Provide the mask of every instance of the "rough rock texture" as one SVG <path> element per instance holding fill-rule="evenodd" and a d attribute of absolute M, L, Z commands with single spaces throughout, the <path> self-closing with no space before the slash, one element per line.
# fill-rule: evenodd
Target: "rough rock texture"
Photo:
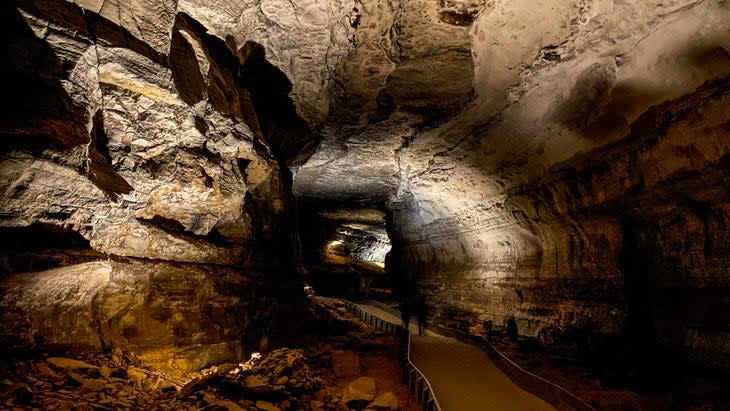
<path fill-rule="evenodd" d="M 139 297 L 157 291 L 164 302 L 227 281 L 230 270 L 255 283 L 256 294 L 269 303 L 293 295 L 294 226 L 311 235 L 300 255 L 309 268 L 340 259 L 355 278 L 365 270 L 362 261 L 378 262 L 386 245 L 382 227 L 352 209 L 382 210 L 393 249 L 385 259 L 386 271 L 394 276 L 397 295 L 418 282 L 439 320 L 477 330 L 487 320 L 516 327 L 517 331 L 573 355 L 588 355 L 615 374 L 644 378 L 644 369 L 661 370 L 665 355 L 694 366 L 730 371 L 727 291 L 730 287 L 728 173 L 730 121 L 730 3 L 721 0 L 620 1 L 605 0 L 279 1 L 44 1 L 20 0 L 2 4 L 5 60 L 0 77 L 5 90 L 19 90 L 0 122 L 2 140 L 0 221 L 4 233 L 23 240 L 3 252 L 3 273 L 37 270 L 103 256 L 111 257 L 109 285 L 133 283 Z M 210 339 L 175 334 L 176 315 L 202 316 L 181 306 L 159 314 L 166 346 L 230 343 L 237 334 L 253 346 L 275 314 L 210 331 Z M 3 312 L 19 324 L 27 346 L 38 344 L 28 326 L 41 320 L 25 315 L 19 302 Z M 147 335 L 119 334 L 112 327 L 98 339 L 141 348 Z M 151 323 L 122 292 L 117 307 L 129 307 L 129 322 Z M 296 174 L 293 190 L 303 208 L 294 216 L 289 173 Z M 246 311 L 247 304 L 226 299 L 220 304 Z M 37 245 L 26 240 L 40 234 L 51 238 Z M 87 329 L 79 338 L 85 345 L 94 339 Z M 338 232 L 347 223 L 354 234 Z"/>
<path fill-rule="evenodd" d="M 26 337 L 15 349 L 70 349 L 122 347 L 136 352 L 147 361 L 182 374 L 216 362 L 237 360 L 243 349 L 258 348 L 259 340 L 281 341 L 295 316 L 283 312 L 297 312 L 304 295 L 293 270 L 294 246 L 291 177 L 285 165 L 310 151 L 314 140 L 287 95 L 292 86 L 283 73 L 267 61 L 263 47 L 249 39 L 238 47 L 212 35 L 175 1 L 70 2 L 60 1 L 21 1 L 2 4 L 5 60 L 1 77 L 6 90 L 19 90 L 17 98 L 2 117 L 0 225 L 4 233 L 21 237 L 19 244 L 2 246 L 2 274 L 37 271 L 8 277 L 3 283 L 3 320 L 13 319 L 14 333 Z M 66 265 L 101 257 L 110 261 L 36 272 L 58 264 Z"/>
<path fill-rule="evenodd" d="M 723 1 L 622 2 L 597 0 L 540 2 L 509 0 L 505 1 L 373 2 L 363 6 L 355 47 L 339 71 L 348 96 L 322 127 L 323 142 L 308 163 L 297 171 L 294 191 L 312 207 L 332 208 L 348 202 L 388 210 L 388 231 L 394 248 L 386 260 L 386 271 L 419 284 L 441 321 L 473 328 L 490 319 L 499 325 L 514 321 L 520 334 L 536 337 L 546 345 L 595 358 L 612 373 L 642 375 L 642 369 L 660 369 L 666 355 L 684 364 L 730 371 L 728 316 L 728 186 L 730 54 L 730 5 Z"/>
<path fill-rule="evenodd" d="M 253 355 L 245 362 L 220 364 L 192 374 L 194 378 L 180 380 L 156 367 L 133 353 L 116 348 L 105 353 L 88 353 L 74 358 L 40 355 L 30 359 L 3 359 L 0 375 L 0 403 L 4 409 L 73 409 L 82 408 L 104 410 L 188 410 L 217 409 L 226 410 L 333 411 L 341 409 L 340 402 L 354 380 L 364 379 L 377 382 L 378 394 L 367 409 L 416 411 L 420 409 L 415 400 L 409 398 L 408 389 L 402 382 L 402 370 L 393 351 L 394 337 L 355 318 L 341 301 L 313 298 L 308 301 L 308 308 L 314 310 L 310 324 L 321 321 L 323 334 L 312 332 L 297 342 L 303 348 L 281 348 Z M 355 374 L 344 377 L 335 375 L 335 355 L 342 350 L 334 350 L 333 346 L 357 350 L 363 361 L 363 368 L 358 367 Z"/>
<path fill-rule="evenodd" d="M 329 113 L 333 95 L 338 93 L 338 86 L 334 77 L 337 65 L 349 52 L 354 41 L 354 29 L 359 26 L 359 2 L 342 0 L 327 1 L 309 0 L 249 0 L 241 1 L 219 0 L 180 0 L 177 8 L 199 21 L 214 35 L 238 46 L 250 41 L 262 44 L 268 59 L 292 81 L 290 96 L 296 105 L 297 112 L 311 125 L 320 124 Z M 281 124 L 283 128 L 289 125 Z"/>

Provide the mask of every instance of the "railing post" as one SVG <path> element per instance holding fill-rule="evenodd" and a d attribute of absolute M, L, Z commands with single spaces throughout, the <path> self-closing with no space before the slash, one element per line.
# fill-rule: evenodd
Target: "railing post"
<path fill-rule="evenodd" d="M 415 393 L 417 400 L 418 405 L 423 403 L 423 398 L 422 394 L 424 389 L 424 381 L 422 377 L 418 377 L 417 380 L 417 389 Z"/>
<path fill-rule="evenodd" d="M 410 369 L 409 372 L 408 382 L 409 390 L 410 395 L 414 396 L 416 394 L 417 376 L 416 378 L 417 373 L 416 373 L 415 369 Z"/>

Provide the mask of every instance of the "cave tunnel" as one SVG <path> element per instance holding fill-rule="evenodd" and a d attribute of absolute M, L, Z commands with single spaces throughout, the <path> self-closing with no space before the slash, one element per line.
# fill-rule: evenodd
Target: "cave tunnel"
<path fill-rule="evenodd" d="M 302 256 L 301 262 L 306 271 L 305 281 L 318 295 L 333 296 L 359 300 L 377 296 L 384 300 L 390 298 L 392 293 L 391 277 L 385 272 L 385 258 L 391 247 L 386 228 L 385 213 L 377 208 L 363 208 L 353 209 L 343 205 L 336 208 L 323 209 L 315 203 L 310 205 L 305 201 L 299 201 L 298 218 L 298 230 Z"/>
<path fill-rule="evenodd" d="M 0 409 L 298 410 L 730 410 L 730 126 L 730 3 L 723 0 L 624 1 L 414 0 L 293 1 L 157 0 L 101 1 L 13 0 L 2 3 L 4 107 L 0 128 Z"/>

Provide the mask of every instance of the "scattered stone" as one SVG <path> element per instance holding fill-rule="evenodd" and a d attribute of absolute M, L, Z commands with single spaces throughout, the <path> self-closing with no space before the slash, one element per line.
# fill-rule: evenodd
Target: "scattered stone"
<path fill-rule="evenodd" d="M 142 381 L 142 389 L 147 392 L 155 391 L 158 387 L 160 382 L 160 377 L 158 376 L 154 377 L 150 376 Z"/>
<path fill-rule="evenodd" d="M 263 376 L 259 375 L 252 375 L 246 377 L 244 381 L 244 386 L 248 388 L 257 388 L 269 385 L 268 384 L 268 379 Z"/>
<path fill-rule="evenodd" d="M 223 407 L 229 411 L 248 411 L 234 402 L 233 401 L 225 400 L 218 400 L 215 404 Z"/>
<path fill-rule="evenodd" d="M 108 379 L 110 378 L 113 371 L 110 367 L 103 365 L 99 368 L 100 373 L 103 378 Z"/>
<path fill-rule="evenodd" d="M 292 410 L 330 411 L 358 409 L 390 411 L 398 409 L 398 401 L 393 401 L 388 392 L 377 395 L 375 383 L 371 378 L 358 378 L 343 391 L 333 368 L 352 370 L 359 362 L 359 356 L 349 349 L 335 350 L 330 344 L 318 344 L 316 349 L 298 349 L 280 348 L 243 364 L 222 364 L 205 370 L 187 384 L 177 382 L 134 356 L 119 349 L 107 354 L 95 354 L 77 358 L 55 357 L 48 360 L 19 361 L 22 365 L 0 376 L 0 409 L 85 410 L 101 411 L 112 410 L 153 410 L 168 411 L 205 410 L 209 411 L 240 410 L 251 411 Z M 341 336 L 343 345 L 347 345 L 354 338 L 361 338 L 359 333 L 356 337 Z"/>
<path fill-rule="evenodd" d="M 47 359 L 47 361 L 57 367 L 65 370 L 68 369 L 90 369 L 97 370 L 100 368 L 82 361 L 63 357 L 52 357 Z"/>
<path fill-rule="evenodd" d="M 218 399 L 217 398 L 214 394 L 210 392 L 206 392 L 203 397 L 203 401 L 209 404 L 213 404 L 217 402 Z"/>
<path fill-rule="evenodd" d="M 12 389 L 10 393 L 14 395 L 15 401 L 13 402 L 24 404 L 30 403 L 34 396 L 34 395 L 30 388 L 26 386 L 22 386 Z"/>
<path fill-rule="evenodd" d="M 281 409 L 270 402 L 260 400 L 255 403 L 256 407 L 260 410 L 269 411 L 281 411 Z"/>
<path fill-rule="evenodd" d="M 79 390 L 82 392 L 96 392 L 101 391 L 105 388 L 105 384 L 98 381 L 85 378 L 80 375 L 73 372 L 69 372 L 69 377 L 75 381 L 80 384 Z"/>
<path fill-rule="evenodd" d="M 146 377 L 147 379 L 147 374 L 141 370 L 134 367 L 129 367 L 126 372 L 127 374 L 127 378 L 131 381 L 135 383 L 141 383 Z"/>
<path fill-rule="evenodd" d="M 56 375 L 55 371 L 51 368 L 47 362 L 37 362 L 33 364 L 33 365 L 37 373 L 48 376 L 54 376 Z"/>
<path fill-rule="evenodd" d="M 348 384 L 344 392 L 340 403 L 352 408 L 359 409 L 364 409 L 375 397 L 377 393 L 377 390 L 375 382 L 371 377 L 361 377 Z"/>
<path fill-rule="evenodd" d="M 276 385 L 283 385 L 287 383 L 289 381 L 289 377 L 287 376 L 280 376 L 275 382 Z"/>
<path fill-rule="evenodd" d="M 377 395 L 371 404 L 368 405 L 368 410 L 389 411 L 393 411 L 398 410 L 399 406 L 399 401 L 397 397 L 391 392 L 385 392 Z"/>

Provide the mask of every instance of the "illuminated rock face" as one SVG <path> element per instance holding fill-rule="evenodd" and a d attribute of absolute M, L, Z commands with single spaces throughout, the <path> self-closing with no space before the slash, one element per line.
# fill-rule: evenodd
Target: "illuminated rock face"
<path fill-rule="evenodd" d="M 13 35 L 1 80 L 25 90 L 2 120 L 2 226 L 8 228 L 64 226 L 81 235 L 95 252 L 112 257 L 111 278 L 118 269 L 147 291 L 159 264 L 188 268 L 201 283 L 216 282 L 212 267 L 234 268 L 264 287 L 267 278 L 286 279 L 292 256 L 293 207 L 287 166 L 297 173 L 293 191 L 311 210 L 378 209 L 385 212 L 392 248 L 385 269 L 405 281 L 418 282 L 440 320 L 479 331 L 483 320 L 502 324 L 514 316 L 519 332 L 573 351 L 614 351 L 630 362 L 653 348 L 694 363 L 730 368 L 727 291 L 730 286 L 728 179 L 730 40 L 730 7 L 726 1 L 432 1 L 196 1 L 69 2 L 57 1 L 3 4 L 4 29 Z M 109 338 L 140 347 L 146 343 L 109 332 Z M 212 333 L 224 343 L 243 330 Z M 184 346 L 190 339 L 171 339 L 164 344 Z"/>
<path fill-rule="evenodd" d="M 392 250 L 385 267 L 395 275 L 416 279 L 440 320 L 479 332 L 486 319 L 501 325 L 514 316 L 519 332 L 573 353 L 601 352 L 605 362 L 621 367 L 639 358 L 665 355 L 710 367 L 730 368 L 727 291 L 729 282 L 728 181 L 730 34 L 727 30 L 730 8 L 726 2 L 664 2 L 558 1 L 412 2 L 364 4 L 355 49 L 340 67 L 347 98 L 322 129 L 323 144 L 297 173 L 294 193 L 328 208 L 349 201 L 388 209 Z"/>
<path fill-rule="evenodd" d="M 2 233 L 22 237 L 22 243 L 3 251 L 3 274 L 44 269 L 59 263 L 67 265 L 95 258 L 109 260 L 91 282 L 71 267 L 7 278 L 3 303 L 20 328 L 5 332 L 36 336 L 15 348 L 28 349 L 38 343 L 47 348 L 99 348 L 115 346 L 131 350 L 178 375 L 216 362 L 237 360 L 245 348 L 257 349 L 257 337 L 268 337 L 274 344 L 290 326 L 277 318 L 283 312 L 296 313 L 304 295 L 293 270 L 294 245 L 291 180 L 286 164 L 299 161 L 313 145 L 307 125 L 298 115 L 287 95 L 292 86 L 284 74 L 266 60 L 262 46 L 252 42 L 229 46 L 170 1 L 119 3 L 50 1 L 3 4 L 4 29 L 9 33 L 8 60 L 1 78 L 22 94 L 1 121 Z M 81 244 L 79 249 L 43 239 L 52 236 L 74 238 Z"/>

